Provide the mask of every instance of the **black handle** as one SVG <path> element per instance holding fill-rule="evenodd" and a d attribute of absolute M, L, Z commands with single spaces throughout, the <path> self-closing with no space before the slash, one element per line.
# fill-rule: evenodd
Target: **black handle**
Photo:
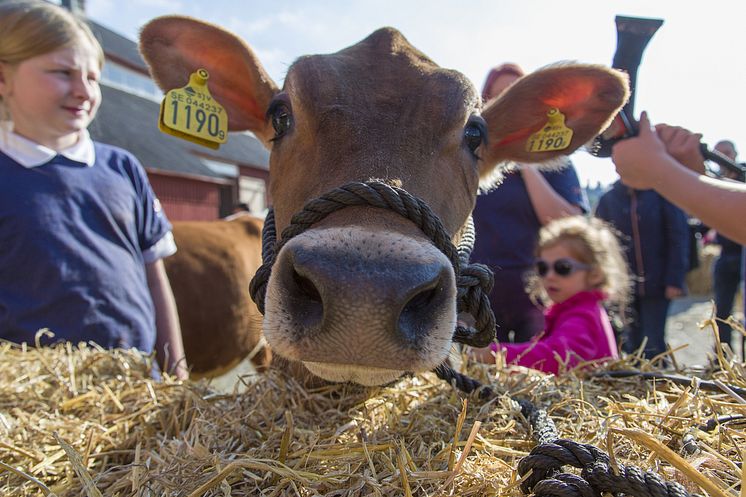
<path fill-rule="evenodd" d="M 610 157 L 612 146 L 621 139 L 636 135 L 637 131 L 634 115 L 634 107 L 637 72 L 640 65 L 643 53 L 650 40 L 664 21 L 660 19 L 640 18 L 620 16 L 616 16 L 615 20 L 617 32 L 617 44 L 612 64 L 613 68 L 625 71 L 629 75 L 630 93 L 630 98 L 617 116 L 619 128 L 625 130 L 613 136 L 609 136 L 605 133 L 597 137 L 591 151 L 593 155 L 600 157 Z"/>
<path fill-rule="evenodd" d="M 702 154 L 705 159 L 714 162 L 720 166 L 726 168 L 739 175 L 739 180 L 743 181 L 746 176 L 746 166 L 742 163 L 737 163 L 716 150 L 710 150 L 706 143 L 700 143 L 700 149 Z"/>

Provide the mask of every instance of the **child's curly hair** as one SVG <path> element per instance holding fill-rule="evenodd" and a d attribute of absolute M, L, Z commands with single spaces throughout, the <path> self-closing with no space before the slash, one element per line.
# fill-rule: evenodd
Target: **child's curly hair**
<path fill-rule="evenodd" d="M 579 215 L 553 220 L 541 229 L 535 253 L 537 257 L 544 249 L 563 243 L 577 261 L 588 265 L 599 276 L 596 288 L 606 294 L 608 303 L 622 311 L 626 308 L 630 292 L 631 282 L 625 257 L 616 232 L 613 228 L 598 218 Z M 542 303 L 547 303 L 548 299 L 537 274 L 528 276 L 527 289 L 533 300 Z"/>

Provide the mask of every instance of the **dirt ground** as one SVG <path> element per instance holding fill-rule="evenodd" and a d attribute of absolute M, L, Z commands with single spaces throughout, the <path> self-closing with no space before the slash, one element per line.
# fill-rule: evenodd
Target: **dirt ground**
<path fill-rule="evenodd" d="M 683 345 L 688 345 L 685 349 L 675 353 L 676 360 L 685 365 L 701 365 L 707 363 L 707 355 L 712 353 L 715 341 L 714 334 L 711 327 L 699 331 L 698 323 L 710 318 L 713 312 L 713 283 L 712 279 L 713 265 L 720 253 L 720 246 L 713 244 L 700 247 L 698 267 L 688 273 L 686 280 L 689 296 L 673 301 L 669 309 L 666 331 L 667 340 L 672 348 Z M 740 292 L 735 298 L 734 317 L 742 322 L 744 318 L 743 309 L 743 297 Z M 743 358 L 742 347 L 742 338 L 735 330 L 732 340 L 735 351 Z"/>
<path fill-rule="evenodd" d="M 712 328 L 708 326 L 701 330 L 699 324 L 709 319 L 713 313 L 713 304 L 709 297 L 686 297 L 672 301 L 666 326 L 666 338 L 672 349 L 685 345 L 683 349 L 675 352 L 675 357 L 681 366 L 703 365 L 707 363 L 708 356 L 713 354 L 715 338 Z M 743 357 L 741 350 L 742 340 L 734 329 L 733 342 L 734 348 L 739 357 Z M 742 321 L 744 317 L 739 305 L 735 314 L 736 318 Z"/>

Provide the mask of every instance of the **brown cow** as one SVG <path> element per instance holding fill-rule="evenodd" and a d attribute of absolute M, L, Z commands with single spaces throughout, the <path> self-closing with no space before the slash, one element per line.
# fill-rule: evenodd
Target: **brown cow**
<path fill-rule="evenodd" d="M 344 184 L 376 179 L 399 186 L 430 206 L 455 244 L 472 210 L 480 183 L 493 176 L 497 165 L 512 161 L 548 163 L 592 140 L 625 102 L 629 92 L 625 76 L 605 67 L 575 64 L 555 65 L 526 76 L 484 109 L 474 85 L 459 72 L 440 68 L 392 28 L 382 28 L 360 42 L 336 53 L 301 57 L 289 69 L 282 89 L 277 88 L 246 43 L 218 27 L 189 18 L 168 16 L 151 21 L 141 32 L 141 49 L 157 83 L 165 90 L 183 86 L 192 72 L 201 67 L 209 70 L 211 94 L 228 110 L 230 130 L 250 130 L 270 148 L 270 190 L 274 203 L 277 234 L 281 233 L 292 217 L 310 200 Z M 449 260 L 412 221 L 391 211 L 366 205 L 339 209 L 284 245 L 277 255 L 267 289 L 264 334 L 275 354 L 302 364 L 314 375 L 330 381 L 352 381 L 369 385 L 387 383 L 404 373 L 431 370 L 444 361 L 451 346 L 456 318 L 454 271 Z M 573 133 L 570 146 L 559 151 L 533 152 L 527 150 L 528 137 L 545 127 L 550 110 L 559 109 Z"/>
<path fill-rule="evenodd" d="M 216 376 L 232 368 L 256 348 L 252 361 L 259 370 L 268 365 L 270 356 L 267 348 L 257 347 L 261 339 L 262 316 L 248 294 L 249 283 L 261 262 L 261 232 L 264 221 L 251 215 L 242 215 L 232 219 L 207 222 L 173 222 L 173 233 L 179 251 L 163 261 L 173 290 L 179 316 L 187 361 L 192 377 Z"/>

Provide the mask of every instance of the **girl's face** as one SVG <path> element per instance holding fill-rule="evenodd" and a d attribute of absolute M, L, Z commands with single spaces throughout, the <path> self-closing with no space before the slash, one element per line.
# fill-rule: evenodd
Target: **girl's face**
<path fill-rule="evenodd" d="M 593 289 L 589 276 L 590 267 L 578 261 L 565 244 L 561 242 L 548 247 L 540 251 L 539 259 L 545 263 L 548 270 L 545 275 L 541 277 L 542 284 L 549 298 L 556 303 L 561 303 L 579 292 Z M 560 261 L 560 272 L 566 272 L 570 269 L 569 274 L 561 275 L 555 269 L 556 261 Z"/>
<path fill-rule="evenodd" d="M 44 146 L 58 151 L 76 144 L 81 131 L 88 126 L 95 116 L 101 100 L 99 84 L 100 70 L 96 52 L 87 40 L 81 38 L 71 46 L 27 59 L 14 66 L 0 63 L 0 93 L 13 121 L 14 132 Z"/>

